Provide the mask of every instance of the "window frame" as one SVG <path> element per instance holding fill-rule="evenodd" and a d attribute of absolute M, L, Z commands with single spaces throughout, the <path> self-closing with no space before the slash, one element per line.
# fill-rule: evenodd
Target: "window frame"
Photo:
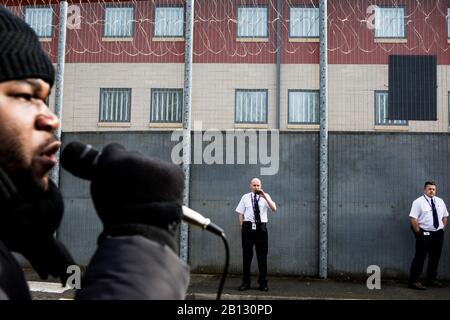
<path fill-rule="evenodd" d="M 53 12 L 53 8 L 49 5 L 38 5 L 36 6 L 27 6 L 25 7 L 24 20 L 28 25 L 31 26 L 28 22 L 26 22 L 27 18 L 27 11 L 30 9 L 47 9 L 51 11 L 50 31 L 50 35 L 39 35 L 36 30 L 32 27 L 32 28 L 35 32 L 40 40 L 41 39 L 53 38 L 54 30 L 54 23 L 55 16 Z"/>
<path fill-rule="evenodd" d="M 450 42 L 450 4 L 447 8 L 447 29 L 448 37 L 447 37 Z"/>
<path fill-rule="evenodd" d="M 135 30 L 135 18 L 134 20 L 135 14 L 135 7 L 131 4 L 106 4 L 104 7 L 104 24 L 102 37 L 105 38 L 133 38 L 134 36 Z M 106 29 L 107 25 L 106 18 L 106 10 L 111 8 L 115 9 L 126 8 L 131 8 L 132 10 L 132 16 L 131 25 L 132 23 L 131 31 L 131 35 L 106 35 Z"/>
<path fill-rule="evenodd" d="M 235 98 L 234 119 L 234 123 L 237 124 L 268 124 L 268 89 L 246 89 L 236 88 L 235 91 Z M 264 92 L 265 94 L 265 121 L 254 121 L 250 122 L 246 121 L 237 121 L 237 106 L 238 108 L 237 102 L 237 98 L 238 92 Z"/>
<path fill-rule="evenodd" d="M 450 91 L 448 91 L 448 124 L 450 127 Z"/>
<path fill-rule="evenodd" d="M 132 98 L 132 88 L 120 88 L 107 87 L 103 88 L 100 88 L 99 107 L 99 111 L 98 122 L 101 123 L 129 123 L 131 122 L 131 118 Z M 104 90 L 127 90 L 129 93 L 129 99 L 128 104 L 129 102 L 129 107 L 127 111 L 127 120 L 103 120 L 101 119 L 102 111 L 102 100 L 103 94 L 102 94 Z"/>
<path fill-rule="evenodd" d="M 152 37 L 155 38 L 183 38 L 185 37 L 186 15 L 186 9 L 184 5 L 180 4 L 162 4 L 164 5 L 155 4 L 153 10 L 153 15 L 154 21 L 152 33 Z M 181 8 L 183 11 L 183 26 L 182 30 L 183 30 L 181 35 L 156 35 L 156 12 L 158 8 Z"/>
<path fill-rule="evenodd" d="M 377 33 L 377 27 L 376 29 L 377 24 L 376 19 L 377 19 L 376 12 L 375 10 L 375 19 L 374 38 L 377 39 L 407 39 L 407 26 L 406 5 L 378 5 L 380 6 L 376 6 L 380 9 L 403 9 L 403 35 L 401 36 L 377 36 L 376 31 Z"/>
<path fill-rule="evenodd" d="M 291 16 L 291 9 L 302 9 L 300 8 L 309 9 L 314 9 L 312 8 L 319 10 L 318 4 L 317 6 L 308 4 L 304 4 L 306 5 L 293 5 L 289 6 L 289 22 L 288 37 L 294 39 L 316 39 L 320 37 L 320 28 L 319 30 L 319 34 L 316 35 L 318 36 L 298 36 L 292 35 L 291 30 L 291 25 L 292 21 Z"/>
<path fill-rule="evenodd" d="M 179 123 L 183 123 L 183 114 L 184 98 L 184 94 L 183 96 L 184 91 L 183 88 L 151 88 L 150 95 L 150 109 L 149 122 L 152 123 Z M 176 91 L 181 93 L 181 97 L 180 102 L 181 100 L 180 111 L 180 120 L 178 121 L 156 121 L 152 120 L 153 99 L 153 93 L 156 91 Z"/>
<path fill-rule="evenodd" d="M 241 4 L 236 6 L 235 12 L 236 16 L 236 39 L 265 39 L 269 38 L 269 14 L 268 5 L 262 5 L 254 4 L 256 5 L 246 4 Z M 255 35 L 249 36 L 239 36 L 239 9 L 241 8 L 263 8 L 266 10 L 266 14 L 267 14 L 265 35 L 261 36 L 253 36 Z"/>
<path fill-rule="evenodd" d="M 374 93 L 374 109 L 373 107 L 374 113 L 374 125 L 377 126 L 390 126 L 407 127 L 409 124 L 408 120 L 387 120 L 390 121 L 406 121 L 403 123 L 377 123 L 377 95 L 380 94 L 386 94 L 388 97 L 389 91 L 387 90 L 375 90 Z M 388 98 L 387 101 L 389 101 Z"/>
<path fill-rule="evenodd" d="M 288 125 L 316 125 L 320 124 L 320 90 L 308 89 L 288 89 L 288 94 L 287 115 L 287 121 Z M 317 93 L 318 95 L 318 105 L 317 107 L 318 111 L 317 110 L 318 114 L 319 112 L 317 122 L 291 122 L 290 119 L 290 104 L 291 100 L 290 95 L 291 92 L 310 92 Z"/>

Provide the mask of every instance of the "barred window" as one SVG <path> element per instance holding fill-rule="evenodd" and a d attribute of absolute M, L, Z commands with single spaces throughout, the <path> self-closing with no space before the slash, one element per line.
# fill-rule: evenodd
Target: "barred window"
<path fill-rule="evenodd" d="M 236 102 L 235 113 L 235 123 L 267 123 L 267 90 L 249 90 L 237 89 L 235 95 Z"/>
<path fill-rule="evenodd" d="M 164 122 L 173 123 L 182 122 L 183 94 L 183 89 L 151 89 L 151 99 L 150 122 Z"/>
<path fill-rule="evenodd" d="M 375 37 L 380 38 L 405 38 L 405 8 L 399 7 L 377 7 L 375 10 Z"/>
<path fill-rule="evenodd" d="M 288 116 L 288 124 L 319 124 L 319 91 L 315 90 L 314 91 L 308 90 L 289 90 L 288 101 L 289 101 Z"/>
<path fill-rule="evenodd" d="M 447 17 L 448 33 L 448 37 L 450 40 L 450 7 L 448 7 L 447 10 Z"/>
<path fill-rule="evenodd" d="M 290 37 L 319 37 L 319 8 L 313 7 L 290 7 Z"/>
<path fill-rule="evenodd" d="M 388 117 L 388 92 L 386 91 L 379 91 L 375 92 L 375 125 L 406 125 L 409 123 L 405 120 L 389 120 Z"/>
<path fill-rule="evenodd" d="M 100 107 L 99 122 L 130 122 L 131 102 L 131 88 L 100 88 Z"/>
<path fill-rule="evenodd" d="M 238 24 L 238 28 L 237 37 L 268 37 L 268 9 L 265 7 L 239 7 L 237 15 L 238 15 L 237 24 Z"/>
<path fill-rule="evenodd" d="M 155 18 L 154 37 L 184 37 L 184 7 L 156 7 L 155 12 Z"/>
<path fill-rule="evenodd" d="M 52 8 L 48 7 L 39 7 L 37 8 L 26 8 L 25 13 L 25 20 L 33 29 L 39 37 L 52 37 L 52 26 L 53 12 Z"/>
<path fill-rule="evenodd" d="M 134 7 L 105 7 L 105 14 L 104 37 L 133 37 L 133 21 Z"/>

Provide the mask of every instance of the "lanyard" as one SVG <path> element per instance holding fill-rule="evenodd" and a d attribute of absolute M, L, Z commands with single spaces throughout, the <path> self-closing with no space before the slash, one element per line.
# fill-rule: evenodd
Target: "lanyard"
<path fill-rule="evenodd" d="M 431 204 L 425 196 L 424 194 L 423 196 L 425 199 L 427 203 L 428 203 L 432 210 L 433 210 L 432 202 Z M 429 200 L 434 201 L 432 199 Z"/>

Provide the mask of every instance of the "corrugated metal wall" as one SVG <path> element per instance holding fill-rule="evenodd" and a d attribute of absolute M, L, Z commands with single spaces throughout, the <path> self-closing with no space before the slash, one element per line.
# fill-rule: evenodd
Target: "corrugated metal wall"
<path fill-rule="evenodd" d="M 423 185 L 426 180 L 434 180 L 437 184 L 437 196 L 442 197 L 448 206 L 450 202 L 450 180 L 449 161 L 450 143 L 449 136 L 445 134 L 409 134 L 403 133 L 351 134 L 330 134 L 329 209 L 329 274 L 352 273 L 365 273 L 368 265 L 372 264 L 379 265 L 385 275 L 395 277 L 404 277 L 408 275 L 411 261 L 414 254 L 415 239 L 410 229 L 408 217 L 412 202 L 422 194 Z M 450 237 L 446 236 L 439 269 L 441 275 L 450 276 Z"/>
<path fill-rule="evenodd" d="M 438 196 L 450 203 L 450 174 L 448 161 L 450 148 L 450 141 L 447 134 L 371 133 L 330 133 L 329 164 L 329 275 L 365 275 L 367 267 L 372 264 L 380 265 L 384 276 L 404 278 L 408 275 L 410 263 L 414 253 L 414 239 L 409 227 L 408 218 L 411 202 L 421 195 L 424 181 L 429 179 L 438 182 Z M 279 205 L 279 211 L 270 216 L 268 269 L 271 275 L 318 275 L 318 137 L 317 133 L 280 133 L 280 168 L 278 174 L 273 176 L 262 176 L 263 187 Z M 242 263 L 241 242 L 237 216 L 234 211 L 241 196 L 248 191 L 249 178 L 260 175 L 259 167 L 255 165 L 200 165 L 191 165 L 191 207 L 211 219 L 226 230 L 231 252 L 230 273 L 240 273 Z M 90 199 L 88 183 L 73 177 L 63 170 L 61 177 L 61 185 L 66 205 L 65 217 L 58 235 L 69 247 L 79 263 L 86 264 L 94 251 L 96 238 L 101 228 Z M 75 140 L 89 143 L 98 148 L 114 141 L 133 149 L 169 160 L 172 147 L 177 143 L 170 141 L 170 132 L 136 132 L 118 133 L 92 133 L 64 134 L 63 143 Z M 224 249 L 220 239 L 197 228 L 191 228 L 190 239 L 190 264 L 193 272 L 221 272 L 224 264 Z M 439 271 L 440 276 L 450 277 L 450 238 L 446 236 Z M 257 270 L 255 256 L 252 270 Z"/>
<path fill-rule="evenodd" d="M 280 168 L 277 175 L 261 177 L 258 165 L 194 165 L 192 171 L 191 194 L 191 206 L 223 227 L 229 240 L 231 256 L 230 272 L 240 273 L 242 269 L 242 260 L 241 237 L 238 215 L 234 212 L 242 195 L 249 192 L 249 182 L 252 177 L 259 177 L 262 181 L 262 188 L 269 193 L 278 206 L 278 211 L 273 215 L 269 210 L 269 252 L 268 267 L 271 274 L 302 274 L 315 275 L 317 271 L 318 257 L 318 167 L 318 135 L 312 134 L 281 134 L 280 139 Z M 224 262 L 224 249 L 221 240 L 194 230 L 191 234 L 191 265 L 194 271 L 217 272 L 222 270 Z M 257 271 L 256 256 L 254 256 L 253 270 Z"/>

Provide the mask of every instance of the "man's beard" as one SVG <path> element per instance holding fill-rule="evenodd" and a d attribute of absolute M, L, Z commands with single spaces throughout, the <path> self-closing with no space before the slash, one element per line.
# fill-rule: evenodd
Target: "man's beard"
<path fill-rule="evenodd" d="M 38 182 L 33 173 L 31 166 L 26 164 L 24 155 L 21 152 L 19 146 L 19 142 L 13 138 L 9 138 L 0 146 L 0 165 L 5 172 L 6 172 L 18 189 L 21 194 L 26 198 L 35 198 L 40 196 L 44 190 L 43 186 Z"/>
<path fill-rule="evenodd" d="M 5 171 L 9 174 L 11 174 L 16 171 L 18 171 L 25 168 L 26 166 L 25 162 L 24 157 L 20 150 L 20 142 L 15 139 L 14 137 L 8 138 L 8 134 L 0 131 L 0 135 L 3 141 L 0 145 L 0 164 Z"/>

